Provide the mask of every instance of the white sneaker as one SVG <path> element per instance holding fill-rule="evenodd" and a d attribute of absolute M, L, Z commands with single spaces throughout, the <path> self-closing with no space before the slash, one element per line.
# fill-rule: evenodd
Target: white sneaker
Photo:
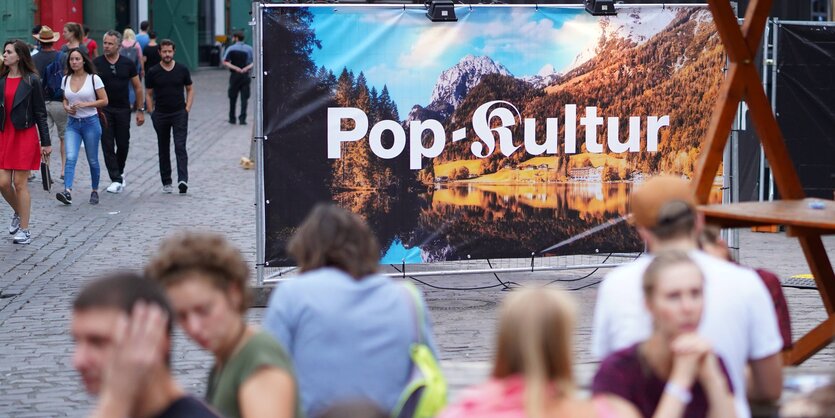
<path fill-rule="evenodd" d="M 107 187 L 106 191 L 110 193 L 121 193 L 123 190 L 124 186 L 122 183 L 118 182 L 113 182 Z"/>
<path fill-rule="evenodd" d="M 13 244 L 31 244 L 31 235 L 29 231 L 21 228 L 15 235 L 13 239 Z"/>
<path fill-rule="evenodd" d="M 14 234 L 18 232 L 20 225 L 20 218 L 18 214 L 14 213 L 11 219 L 8 230 L 10 234 Z"/>

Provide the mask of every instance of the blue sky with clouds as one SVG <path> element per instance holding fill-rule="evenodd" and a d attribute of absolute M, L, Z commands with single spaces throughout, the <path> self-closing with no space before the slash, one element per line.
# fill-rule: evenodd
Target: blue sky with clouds
<path fill-rule="evenodd" d="M 322 49 L 314 50 L 312 57 L 317 66 L 325 66 L 338 76 L 344 66 L 358 75 L 361 70 L 366 75 L 370 87 L 375 85 L 379 91 L 386 84 L 403 120 L 414 104 L 428 105 L 432 90 L 440 74 L 454 65 L 467 55 L 488 56 L 505 66 L 515 76 L 535 75 L 541 72 L 560 71 L 570 64 L 580 52 L 588 48 L 599 36 L 599 26 L 596 19 L 579 8 L 565 8 L 473 7 L 460 6 L 456 8 L 458 23 L 433 23 L 426 19 L 423 8 L 341 7 L 312 7 L 316 37 L 322 42 Z"/>

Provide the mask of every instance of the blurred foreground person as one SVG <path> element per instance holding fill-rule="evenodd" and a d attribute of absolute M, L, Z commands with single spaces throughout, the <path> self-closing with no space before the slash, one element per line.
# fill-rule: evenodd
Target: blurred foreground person
<path fill-rule="evenodd" d="M 755 400 L 774 401 L 779 400 L 782 390 L 782 360 L 780 352 L 783 344 L 777 325 L 775 309 L 767 290 L 755 272 L 698 250 L 698 237 L 703 225 L 703 218 L 697 213 L 689 182 L 678 177 L 657 175 L 633 191 L 630 200 L 632 219 L 638 233 L 646 244 L 650 254 L 608 272 L 598 290 L 592 337 L 592 353 L 601 360 L 610 354 L 649 339 L 652 333 L 652 319 L 644 301 L 643 278 L 645 271 L 656 253 L 668 250 L 685 251 L 698 266 L 704 277 L 704 310 L 698 333 L 708 341 L 724 362 L 734 390 L 737 418 L 747 418 L 751 415 L 747 397 Z M 750 368 L 750 378 L 746 381 L 746 368 Z"/>
<path fill-rule="evenodd" d="M 146 267 L 146 275 L 164 286 L 173 306 L 178 323 L 192 340 L 214 355 L 215 361 L 208 379 L 206 399 L 227 418 L 279 417 L 302 418 L 297 388 L 290 360 L 282 347 L 269 335 L 246 323 L 245 316 L 250 301 L 249 267 L 239 251 L 220 235 L 209 233 L 183 232 L 165 239 Z"/>
<path fill-rule="evenodd" d="M 371 230 L 360 217 L 334 205 L 318 205 L 298 228 L 288 244 L 288 252 L 296 260 L 302 274 L 292 280 L 284 282 L 273 291 L 264 319 L 264 327 L 290 352 L 298 377 L 301 395 L 306 415 L 313 416 L 338 403 L 360 399 L 371 400 L 385 411 L 397 413 L 401 396 L 410 381 L 412 368 L 410 350 L 415 342 L 424 342 L 437 359 L 430 319 L 422 297 L 416 289 L 377 274 L 380 252 L 379 245 Z M 424 325 L 416 328 L 416 315 Z"/>
<path fill-rule="evenodd" d="M 792 341 L 791 324 L 788 305 L 783 292 L 781 283 L 778 277 L 770 271 L 762 268 L 758 268 L 754 270 L 758 275 L 768 290 L 773 302 L 776 311 L 778 324 L 781 336 L 783 340 L 783 349 L 789 349 L 792 345 Z M 712 225 L 706 225 L 699 236 L 699 244 L 701 249 L 705 252 L 719 258 L 732 262 L 734 262 L 727 244 L 721 236 L 720 229 Z"/>
<path fill-rule="evenodd" d="M 356 402 L 348 402 L 335 405 L 329 408 L 321 414 L 313 418 L 390 418 L 390 415 L 381 410 L 378 406 L 370 402 L 354 401 Z"/>
<path fill-rule="evenodd" d="M 470 417 L 493 418 L 533 418 L 556 417 L 593 418 L 626 417 L 604 400 L 591 401 L 578 399 L 575 395 L 575 383 L 572 369 L 573 355 L 572 350 L 576 308 L 573 300 L 562 291 L 550 288 L 530 289 L 514 291 L 501 304 L 494 364 L 490 380 L 466 391 L 456 402 L 442 413 L 438 418 L 461 418 Z"/>
<path fill-rule="evenodd" d="M 807 394 L 792 399 L 784 403 L 780 410 L 779 416 L 782 418 L 835 418 L 835 384 L 829 384 L 829 385 L 819 388 Z"/>
<path fill-rule="evenodd" d="M 73 365 L 80 374 L 85 388 L 89 394 L 98 396 L 98 403 L 92 416 L 97 418 L 128 417 L 179 418 L 220 418 L 201 401 L 185 393 L 171 376 L 170 359 L 172 310 L 161 288 L 156 284 L 133 273 L 117 273 L 93 282 L 85 287 L 74 301 L 71 329 L 74 342 Z"/>
<path fill-rule="evenodd" d="M 723 364 L 710 347 L 710 343 L 696 333 L 704 307 L 703 292 L 704 280 L 698 266 L 681 251 L 660 252 L 647 267 L 643 280 L 645 302 L 653 321 L 653 332 L 649 339 L 613 354 L 603 361 L 593 381 L 592 390 L 595 396 L 602 396 L 614 403 L 627 403 L 621 407 L 635 407 L 637 415 L 646 418 L 677 418 L 734 417 L 735 413 L 731 386 Z"/>

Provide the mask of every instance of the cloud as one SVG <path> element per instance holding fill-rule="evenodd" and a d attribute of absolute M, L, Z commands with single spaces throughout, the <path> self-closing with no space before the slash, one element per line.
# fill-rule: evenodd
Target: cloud
<path fill-rule="evenodd" d="M 441 56 L 449 49 L 454 46 L 465 44 L 471 40 L 470 31 L 460 29 L 455 30 L 464 26 L 440 26 L 433 26 L 421 32 L 417 39 L 412 45 L 409 51 L 398 58 L 398 66 L 409 68 L 422 68 L 432 66 L 440 56 Z"/>

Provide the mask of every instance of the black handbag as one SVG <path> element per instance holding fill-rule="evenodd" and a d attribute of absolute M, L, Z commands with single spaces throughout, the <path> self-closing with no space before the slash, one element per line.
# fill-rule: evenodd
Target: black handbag
<path fill-rule="evenodd" d="M 42 180 L 43 190 L 49 192 L 51 191 L 51 186 L 52 182 L 51 175 L 49 167 L 49 155 L 42 155 L 40 167 L 41 176 Z"/>

